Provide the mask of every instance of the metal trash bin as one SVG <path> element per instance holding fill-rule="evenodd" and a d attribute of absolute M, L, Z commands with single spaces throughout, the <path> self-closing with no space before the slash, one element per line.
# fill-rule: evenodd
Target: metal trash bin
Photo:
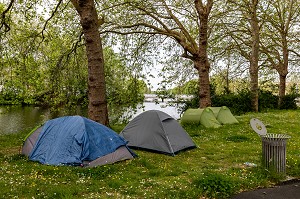
<path fill-rule="evenodd" d="M 287 140 L 292 137 L 287 135 L 279 134 L 268 134 L 265 125 L 259 120 L 255 118 L 250 119 L 250 124 L 253 130 L 261 137 L 262 141 L 262 162 L 263 166 L 267 169 L 277 171 L 275 172 L 285 174 L 286 170 L 286 148 Z"/>
<path fill-rule="evenodd" d="M 277 171 L 275 172 L 280 173 L 281 173 L 285 174 L 286 170 L 286 147 L 287 141 L 290 137 L 291 136 L 280 134 L 267 134 L 263 136 L 261 136 L 262 142 L 262 162 L 266 169 Z"/>

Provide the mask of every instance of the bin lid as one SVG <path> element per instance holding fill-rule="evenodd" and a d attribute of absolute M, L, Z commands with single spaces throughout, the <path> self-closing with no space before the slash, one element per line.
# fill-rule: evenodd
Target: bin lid
<path fill-rule="evenodd" d="M 291 138 L 291 136 L 283 134 L 267 134 L 263 136 L 262 135 L 262 139 L 267 140 L 285 140 Z"/>
<path fill-rule="evenodd" d="M 267 130 L 264 124 L 259 120 L 255 118 L 253 118 L 250 120 L 250 124 L 252 128 L 257 134 L 261 136 L 265 136 L 267 134 Z"/>

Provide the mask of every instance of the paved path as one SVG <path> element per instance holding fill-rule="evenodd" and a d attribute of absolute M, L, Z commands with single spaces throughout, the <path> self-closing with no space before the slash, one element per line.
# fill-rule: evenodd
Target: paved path
<path fill-rule="evenodd" d="M 298 180 L 294 182 L 291 182 L 281 185 L 276 186 L 272 188 L 268 188 L 253 190 L 254 191 L 243 192 L 232 197 L 232 199 L 300 199 L 300 180 Z"/>

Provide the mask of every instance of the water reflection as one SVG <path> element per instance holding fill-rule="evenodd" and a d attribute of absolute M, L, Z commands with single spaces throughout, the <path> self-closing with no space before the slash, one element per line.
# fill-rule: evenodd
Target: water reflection
<path fill-rule="evenodd" d="M 46 121 L 50 119 L 65 115 L 78 115 L 87 116 L 87 111 L 80 108 L 79 107 L 75 110 L 70 111 L 63 110 L 60 112 L 52 113 L 49 109 L 45 109 L 40 107 L 34 107 L 28 106 L 30 107 L 10 106 L 0 106 L 0 134 L 4 134 L 17 133 L 21 131 L 29 131 L 38 125 L 42 124 Z M 142 106 L 138 107 L 137 112 L 132 116 L 134 117 L 143 112 L 149 110 L 159 110 L 164 112 L 176 119 L 180 118 L 177 107 L 171 106 L 165 103 L 156 104 L 152 102 L 145 102 Z"/>
<path fill-rule="evenodd" d="M 0 134 L 19 133 L 17 132 L 24 131 L 29 131 L 38 125 L 42 124 L 46 121 L 50 119 L 58 117 L 64 115 L 81 115 L 86 116 L 85 112 L 79 108 L 79 109 L 74 110 L 67 112 L 64 110 L 54 112 L 49 109 L 44 109 L 46 108 L 27 106 L 28 107 L 14 106 L 0 106 Z"/>
<path fill-rule="evenodd" d="M 137 111 L 133 116 L 133 118 L 141 113 L 145 111 L 152 110 L 159 110 L 164 112 L 168 114 L 175 119 L 179 119 L 180 117 L 179 109 L 175 104 L 161 103 L 163 102 L 156 104 L 158 103 L 150 102 L 145 102 L 143 105 L 138 107 Z"/>
<path fill-rule="evenodd" d="M 42 108 L 34 107 L 21 107 L 11 106 L 7 106 L 5 107 L 0 107 L 0 134 L 9 133 L 15 133 L 21 131 L 26 130 L 29 128 L 33 128 L 47 119 L 44 116 L 47 110 L 43 110 Z"/>

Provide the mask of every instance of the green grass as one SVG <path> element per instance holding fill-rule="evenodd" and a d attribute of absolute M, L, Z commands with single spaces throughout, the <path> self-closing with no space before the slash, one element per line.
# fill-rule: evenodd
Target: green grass
<path fill-rule="evenodd" d="M 284 178 L 266 170 L 261 165 L 261 139 L 251 128 L 249 124 L 250 119 L 255 117 L 261 120 L 267 127 L 268 133 L 280 133 L 292 136 L 287 145 L 287 176 L 300 179 L 300 110 L 294 111 L 272 111 L 265 113 L 252 113 L 236 117 L 240 124 L 227 125 L 217 129 L 206 129 L 201 126 L 184 126 L 198 147 L 191 150 L 182 152 L 174 157 L 143 151 L 134 151 L 140 156 L 135 159 L 89 169 L 85 168 L 66 166 L 49 166 L 30 161 L 25 157 L 18 154 L 22 144 L 22 140 L 29 132 L 23 132 L 7 135 L 0 135 L 0 183 L 1 191 L 0 198 L 133 198 L 227 198 L 239 192 L 273 185 Z M 251 162 L 257 164 L 257 167 L 245 167 L 244 162 Z M 119 132 L 123 126 L 114 127 Z"/>

